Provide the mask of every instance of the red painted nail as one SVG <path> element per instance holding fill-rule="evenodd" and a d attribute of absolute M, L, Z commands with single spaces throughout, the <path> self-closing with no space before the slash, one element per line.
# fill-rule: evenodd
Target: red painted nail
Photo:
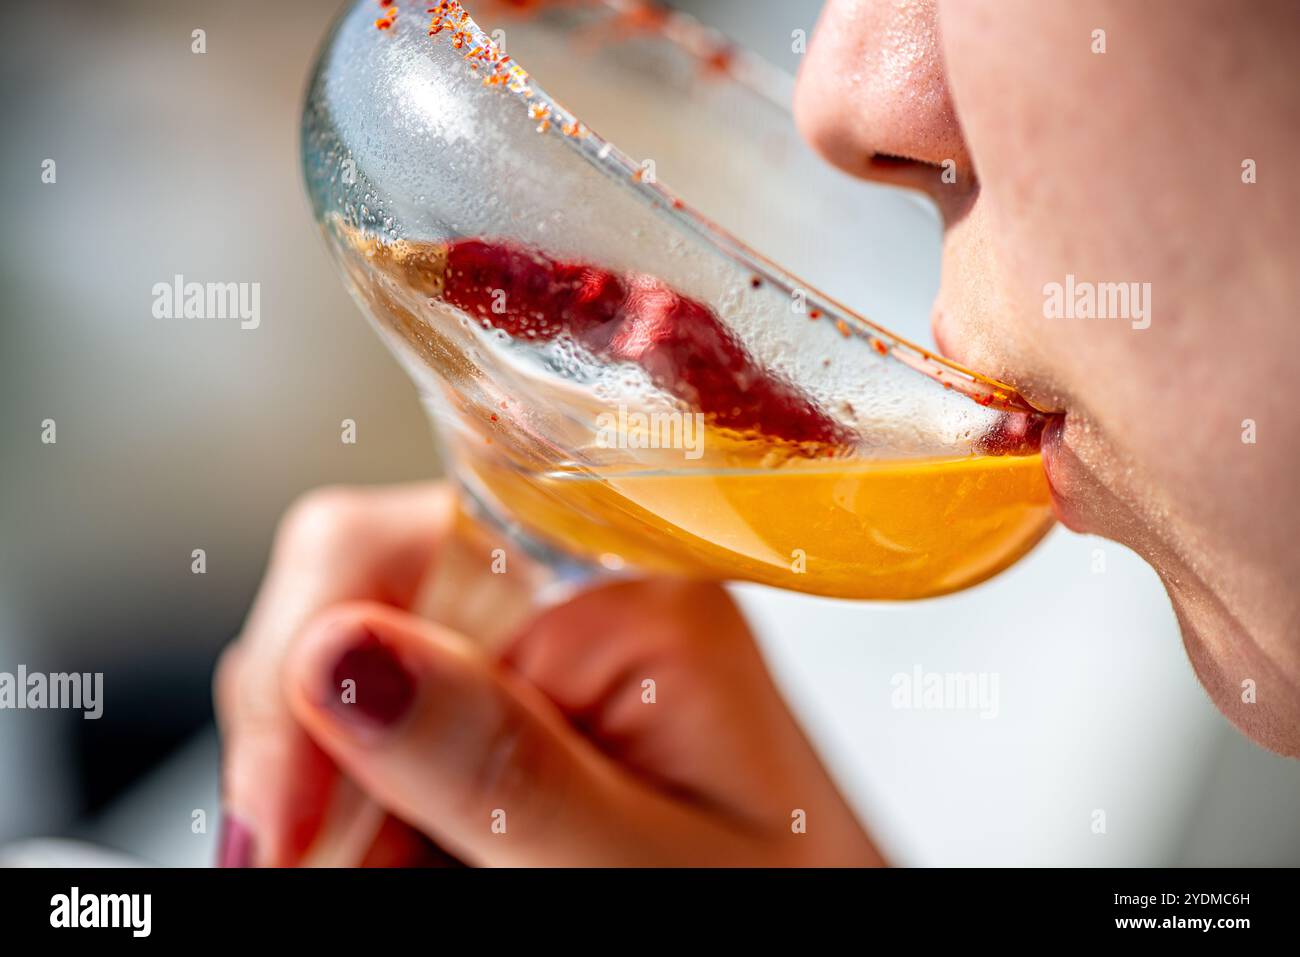
<path fill-rule="evenodd" d="M 251 829 L 240 819 L 230 814 L 224 814 L 221 825 L 217 861 L 217 866 L 223 868 L 245 868 L 252 867 L 255 842 Z"/>
<path fill-rule="evenodd" d="M 336 662 L 332 671 L 332 684 L 326 699 L 333 713 L 345 721 L 356 725 L 384 727 L 394 724 L 409 710 L 415 695 L 416 679 L 391 648 L 368 631 L 363 638 L 344 652 Z"/>

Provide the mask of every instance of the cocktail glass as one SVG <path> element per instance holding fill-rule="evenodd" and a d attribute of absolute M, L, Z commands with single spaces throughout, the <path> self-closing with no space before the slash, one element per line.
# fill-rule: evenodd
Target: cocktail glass
<path fill-rule="evenodd" d="M 359 0 L 343 13 L 324 44 L 306 99 L 302 138 L 306 182 L 318 222 L 354 296 L 415 383 L 427 405 L 468 515 L 428 609 L 479 636 L 504 635 L 531 609 L 594 577 L 636 570 L 759 583 L 816 594 L 863 599 L 915 599 L 968 588 L 1022 557 L 1051 525 L 1050 501 L 1036 449 L 1045 419 L 1009 387 L 951 363 L 861 317 L 751 248 L 715 222 L 762 219 L 813 247 L 834 233 L 825 214 L 844 178 L 809 161 L 793 130 L 780 75 L 681 14 L 627 1 L 548 5 L 484 31 L 457 2 L 409 4 Z M 638 160 L 614 145 L 545 90 L 515 57 L 567 78 L 571 91 L 642 144 Z M 671 167 L 692 182 L 690 203 L 659 179 Z M 484 574 L 508 555 L 524 555 L 523 576 Z"/>

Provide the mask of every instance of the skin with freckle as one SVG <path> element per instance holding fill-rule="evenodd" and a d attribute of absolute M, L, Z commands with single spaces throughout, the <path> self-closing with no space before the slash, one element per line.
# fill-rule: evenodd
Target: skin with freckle
<path fill-rule="evenodd" d="M 1300 31 L 1300 7 L 1282 1 L 1234 5 L 1208 1 L 1100 2 L 833 0 L 826 7 L 801 74 L 796 105 L 801 129 L 827 158 L 856 175 L 925 190 L 946 218 L 942 282 L 933 320 L 939 345 L 959 361 L 1011 383 L 1040 408 L 1066 413 L 1063 427 L 1044 438 L 1045 458 L 1059 514 L 1066 524 L 1131 545 L 1154 566 L 1171 596 L 1195 670 L 1221 711 L 1255 740 L 1279 752 L 1300 757 L 1300 515 L 1293 498 L 1300 455 L 1300 412 L 1292 367 L 1300 342 L 1295 307 L 1300 298 L 1300 186 L 1291 168 L 1300 146 L 1300 89 L 1294 81 L 1294 42 Z M 1124 318 L 1047 318 L 1044 287 L 1068 278 L 1094 283 L 1150 283 L 1149 328 Z M 947 160 L 956 165 L 957 183 L 940 178 Z M 1253 159 L 1256 182 L 1243 182 L 1244 161 Z"/>

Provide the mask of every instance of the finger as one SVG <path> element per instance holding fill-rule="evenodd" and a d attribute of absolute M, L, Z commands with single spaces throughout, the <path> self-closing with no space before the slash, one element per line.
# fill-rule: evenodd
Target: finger
<path fill-rule="evenodd" d="M 349 776 L 390 812 L 415 826 L 456 857 L 474 864 L 530 866 L 665 864 L 703 860 L 745 862 L 755 859 L 750 834 L 733 829 L 712 813 L 666 797 L 620 769 L 575 730 L 548 699 L 518 677 L 499 668 L 461 636 L 397 610 L 368 603 L 355 603 L 331 609 L 306 628 L 292 650 L 286 669 L 286 697 L 301 724 Z"/>
<path fill-rule="evenodd" d="M 793 806 L 817 811 L 819 817 L 847 824 L 851 813 L 839 797 L 815 753 L 772 680 L 748 625 L 725 589 L 716 584 L 681 580 L 621 581 L 591 590 L 543 613 L 519 635 L 502 660 L 577 721 L 619 761 L 656 776 L 684 790 L 704 794 L 719 805 L 768 822 L 786 821 Z M 628 615 L 628 608 L 654 609 L 654 615 Z"/>
<path fill-rule="evenodd" d="M 277 533 L 268 571 L 240 638 L 225 655 L 218 670 L 215 693 L 223 740 L 223 802 L 235 822 L 224 831 L 239 838 L 222 851 L 230 864 L 289 865 L 299 861 L 313 841 L 326 814 L 335 770 L 327 755 L 299 728 L 282 697 L 281 674 L 285 655 L 293 637 L 316 612 L 339 601 L 365 599 L 404 605 L 412 600 L 450 526 L 455 507 L 447 488 L 424 484 L 373 490 L 323 489 L 308 495 L 291 509 Z"/>
<path fill-rule="evenodd" d="M 360 863 L 363 868 L 379 868 L 410 867 L 417 868 L 449 868 L 464 867 L 463 863 L 445 852 L 421 832 L 391 815 L 386 817 L 373 842 Z"/>

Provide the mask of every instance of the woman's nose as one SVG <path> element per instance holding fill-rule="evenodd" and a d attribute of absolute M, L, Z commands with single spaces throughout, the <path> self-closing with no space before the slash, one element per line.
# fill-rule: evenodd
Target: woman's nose
<path fill-rule="evenodd" d="M 975 175 L 948 90 L 938 33 L 937 14 L 933 0 L 830 0 L 823 11 L 798 79 L 795 100 L 796 120 L 805 138 L 831 162 L 855 176 L 922 190 L 935 200 L 948 221 L 960 213 L 975 190 Z"/>

